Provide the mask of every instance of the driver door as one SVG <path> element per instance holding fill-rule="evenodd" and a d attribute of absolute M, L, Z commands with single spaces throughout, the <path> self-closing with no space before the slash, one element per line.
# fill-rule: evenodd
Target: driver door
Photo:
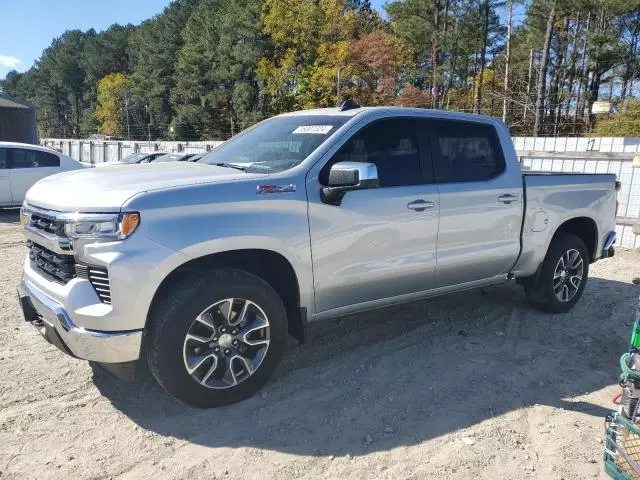
<path fill-rule="evenodd" d="M 427 149 L 418 144 L 418 120 L 404 117 L 379 120 L 366 125 L 349 138 L 325 164 L 318 175 L 308 175 L 307 185 L 316 313 L 329 312 L 338 313 L 392 302 L 395 297 L 428 290 L 434 283 L 438 227 L 439 197 L 437 186 L 432 183 L 432 169 Z M 339 206 L 329 205 L 322 202 L 318 191 L 326 184 L 330 166 L 339 161 L 354 161 L 375 163 L 381 187 L 347 192 Z"/>

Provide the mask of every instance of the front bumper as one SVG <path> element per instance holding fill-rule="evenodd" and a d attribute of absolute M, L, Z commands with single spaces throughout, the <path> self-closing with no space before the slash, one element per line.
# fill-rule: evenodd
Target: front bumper
<path fill-rule="evenodd" d="M 28 279 L 23 279 L 18 289 L 18 294 L 24 318 L 36 328 L 46 340 L 64 352 L 76 358 L 105 363 L 119 363 L 137 360 L 139 356 L 142 338 L 142 330 L 114 331 L 109 332 L 86 329 L 75 325 L 62 305 L 48 296 Z"/>

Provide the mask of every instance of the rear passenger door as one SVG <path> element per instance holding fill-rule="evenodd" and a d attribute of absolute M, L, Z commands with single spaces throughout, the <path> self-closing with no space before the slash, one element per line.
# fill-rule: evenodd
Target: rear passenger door
<path fill-rule="evenodd" d="M 37 181 L 47 176 L 60 172 L 60 158 L 56 155 L 52 153 L 33 149 L 19 148 L 9 148 L 11 159 L 10 178 L 13 202 L 16 203 L 21 203 L 24 199 L 27 190 Z"/>
<path fill-rule="evenodd" d="M 519 253 L 522 212 L 522 180 L 520 172 L 507 167 L 496 130 L 491 124 L 446 120 L 427 120 L 424 129 L 429 132 L 434 162 L 435 177 L 440 192 L 440 217 L 437 252 L 437 278 L 440 287 L 485 279 L 508 273 Z"/>

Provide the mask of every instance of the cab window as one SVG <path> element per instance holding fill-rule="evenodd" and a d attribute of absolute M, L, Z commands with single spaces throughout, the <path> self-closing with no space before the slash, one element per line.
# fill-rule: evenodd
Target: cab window
<path fill-rule="evenodd" d="M 12 148 L 14 149 L 10 149 L 12 160 L 11 168 L 16 169 L 32 168 L 55 167 L 60 166 L 60 160 L 58 156 L 51 153 L 37 150 Z"/>
<path fill-rule="evenodd" d="M 380 187 L 388 187 L 414 185 L 424 183 L 421 172 L 420 159 L 416 134 L 416 120 L 408 118 L 393 118 L 376 121 L 367 125 L 355 134 L 336 152 L 332 158 L 323 168 L 320 174 L 320 183 L 327 185 L 329 170 L 333 164 L 344 161 L 374 163 L 377 168 Z"/>
<path fill-rule="evenodd" d="M 428 129 L 431 133 L 434 156 L 434 165 L 436 178 L 439 183 L 453 183 L 487 181 L 501 174 L 505 169 L 505 163 L 494 126 L 477 123 L 445 120 L 429 121 Z"/>

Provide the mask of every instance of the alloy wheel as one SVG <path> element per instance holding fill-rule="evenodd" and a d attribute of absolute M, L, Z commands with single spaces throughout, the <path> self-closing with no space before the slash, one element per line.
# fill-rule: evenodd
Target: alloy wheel
<path fill-rule="evenodd" d="M 558 262 L 554 271 L 553 282 L 553 289 L 556 296 L 561 302 L 569 302 L 577 293 L 581 285 L 584 273 L 584 262 L 581 253 L 575 249 L 568 249 L 561 257 Z"/>
<path fill-rule="evenodd" d="M 229 298 L 215 303 L 207 308 L 194 319 L 185 336 L 183 348 L 184 366 L 193 379 L 205 387 L 215 389 L 224 389 L 233 387 L 246 380 L 260 367 L 267 353 L 270 342 L 270 326 L 267 316 L 259 305 L 247 299 Z"/>

